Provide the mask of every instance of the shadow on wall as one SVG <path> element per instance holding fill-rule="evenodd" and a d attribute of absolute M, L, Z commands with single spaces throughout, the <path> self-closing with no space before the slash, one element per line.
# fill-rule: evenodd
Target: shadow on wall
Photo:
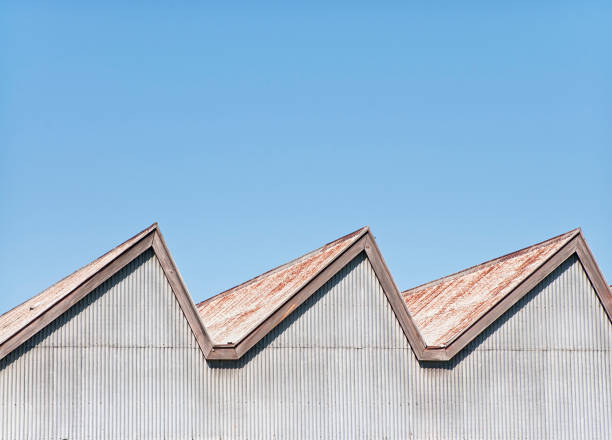
<path fill-rule="evenodd" d="M 48 325 L 0 361 L 0 372 L 5 368 L 17 360 L 73 319 L 84 310 L 95 302 L 106 293 L 140 268 L 144 263 L 150 259 L 153 254 L 152 249 L 148 249 L 129 263 L 118 272 L 91 292 Z"/>
<path fill-rule="evenodd" d="M 570 267 L 576 260 L 576 255 L 569 258 L 552 273 L 507 311 L 452 359 L 448 361 L 418 361 L 420 367 L 428 369 L 435 369 L 452 370 L 484 342 L 488 338 L 494 334 L 517 313 L 526 306 L 541 292 L 552 283 L 556 277 Z M 240 359 L 235 361 L 217 360 L 207 360 L 209 367 L 223 369 L 238 369 L 242 368 L 270 344 L 282 333 L 289 328 L 292 324 L 303 316 L 307 310 L 314 306 L 327 292 L 340 282 L 342 278 L 336 276 L 290 315 Z M 360 255 L 350 263 L 349 272 L 361 262 L 365 255 Z"/>
<path fill-rule="evenodd" d="M 558 276 L 570 267 L 578 260 L 575 253 L 563 263 L 527 294 L 496 320 L 454 357 L 449 361 L 419 361 L 419 365 L 424 368 L 452 370 L 464 359 L 468 356 L 484 342 L 488 338 L 494 334 L 507 322 L 553 282 Z"/>
<path fill-rule="evenodd" d="M 10 354 L 0 361 L 0 372 L 81 313 L 86 308 L 92 304 L 113 287 L 118 284 L 145 263 L 150 256 L 150 250 L 138 257 L 127 266 L 88 295 Z M 558 276 L 576 261 L 575 254 L 567 260 L 543 281 L 520 300 L 499 318 L 465 348 L 449 361 L 417 361 L 422 368 L 452 370 L 509 320 L 532 300 Z M 207 360 L 208 367 L 218 369 L 241 369 L 266 348 L 295 322 L 299 319 L 344 278 L 335 276 L 323 286 L 252 348 L 244 354 L 242 358 L 234 361 L 222 360 Z M 352 271 L 366 258 L 364 252 L 350 262 L 345 269 L 346 276 Z"/>
<path fill-rule="evenodd" d="M 358 266 L 366 257 L 365 252 L 361 252 L 342 270 L 346 272 L 344 276 L 334 276 L 292 313 L 249 350 L 239 359 L 234 361 L 222 360 L 207 360 L 208 366 L 212 368 L 225 369 L 237 369 L 242 368 L 268 346 L 318 302 L 331 290 L 336 286 Z"/>

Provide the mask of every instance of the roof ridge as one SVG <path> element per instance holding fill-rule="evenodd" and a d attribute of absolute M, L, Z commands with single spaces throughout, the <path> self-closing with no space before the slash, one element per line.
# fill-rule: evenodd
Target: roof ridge
<path fill-rule="evenodd" d="M 456 272 L 419 285 L 413 287 L 402 291 L 402 295 L 411 295 L 417 289 L 444 281 L 461 275 L 466 275 L 487 266 L 519 255 L 529 250 L 534 250 L 544 246 L 553 241 L 558 240 L 565 236 L 567 236 L 566 240 L 569 241 L 581 232 L 581 228 L 579 227 L 558 235 L 548 239 L 520 249 L 469 267 Z"/>
<path fill-rule="evenodd" d="M 68 275 L 64 277 L 52 285 L 48 287 L 30 299 L 34 298 L 45 291 L 55 286 L 76 273 L 82 269 L 102 259 L 106 256 L 125 244 L 134 239 L 140 235 L 146 235 L 152 231 L 158 228 L 158 223 L 154 222 L 153 224 L 130 237 L 103 254 L 77 269 Z"/>
<path fill-rule="evenodd" d="M 18 304 L 0 315 L 1 317 L 7 314 L 17 308 L 38 297 L 42 294 L 46 292 L 64 281 L 78 272 L 85 268 L 102 259 L 109 254 L 126 243 L 134 239 L 140 235 L 146 235 L 152 231 L 158 228 L 158 223 L 154 222 L 153 224 L 130 237 L 103 254 L 95 258 L 88 263 L 80 267 L 51 285 L 42 290 L 33 296 Z"/>
<path fill-rule="evenodd" d="M 197 309 L 198 308 L 208 302 L 241 287 L 245 286 L 256 281 L 260 278 L 281 270 L 287 267 L 297 263 L 302 260 L 326 247 L 330 246 L 338 242 L 346 239 L 352 236 L 365 234 L 369 230 L 369 226 L 366 225 L 354 231 L 321 246 L 278 266 L 272 268 L 243 282 L 216 294 L 196 304 Z"/>

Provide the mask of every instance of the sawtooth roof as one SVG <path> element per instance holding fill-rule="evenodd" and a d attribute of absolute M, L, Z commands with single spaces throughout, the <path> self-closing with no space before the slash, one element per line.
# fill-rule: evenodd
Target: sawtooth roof
<path fill-rule="evenodd" d="M 427 348 L 439 348 L 447 346 L 491 309 L 496 304 L 513 290 L 561 248 L 580 233 L 580 229 L 575 229 L 559 236 L 442 278 L 402 292 L 402 296 Z"/>
<path fill-rule="evenodd" d="M 214 345 L 235 344 L 242 340 L 278 308 L 368 231 L 368 227 L 363 227 L 349 234 L 329 243 L 290 262 L 280 266 L 197 304 L 198 311 L 210 337 Z"/>
<path fill-rule="evenodd" d="M 319 288 L 361 252 L 365 252 L 389 302 L 417 358 L 423 361 L 445 361 L 451 359 L 472 340 L 571 255 L 577 254 L 608 316 L 612 322 L 612 293 L 579 229 L 574 230 L 546 241 L 400 293 L 387 267 L 369 228 L 365 227 L 329 243 L 320 248 L 195 305 L 184 284 L 156 223 L 117 247 L 20 305 L 0 316 L 0 359 L 34 335 L 147 249 L 153 249 L 205 357 L 211 360 L 239 359 Z"/>
<path fill-rule="evenodd" d="M 155 223 L 113 249 L 44 290 L 37 295 L 12 309 L 0 316 L 0 344 L 4 343 L 10 337 L 44 313 L 50 308 L 116 258 L 142 238 L 157 228 L 157 224 Z"/>

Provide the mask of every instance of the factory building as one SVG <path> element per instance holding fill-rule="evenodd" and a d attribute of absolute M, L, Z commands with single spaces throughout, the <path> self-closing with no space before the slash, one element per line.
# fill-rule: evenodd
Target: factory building
<path fill-rule="evenodd" d="M 210 439 L 385 438 L 389 439 L 610 438 L 612 427 L 612 293 L 579 229 L 404 292 L 398 289 L 367 226 L 198 304 L 193 302 L 156 223 L 34 297 L 0 316 L 0 439 Z"/>

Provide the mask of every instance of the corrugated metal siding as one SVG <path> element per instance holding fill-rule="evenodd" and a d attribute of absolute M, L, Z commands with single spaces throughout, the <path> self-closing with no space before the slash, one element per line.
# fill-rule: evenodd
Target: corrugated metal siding
<path fill-rule="evenodd" d="M 447 438 L 590 438 L 608 439 L 612 430 L 612 328 L 580 263 L 572 256 L 448 364 L 432 364 L 410 375 L 416 380 L 412 388 L 413 402 L 422 402 L 417 417 L 423 417 L 423 422 L 415 426 L 416 437 Z"/>
<path fill-rule="evenodd" d="M 415 360 L 368 261 L 360 255 L 239 361 L 205 362 L 154 257 L 145 255 L 122 272 L 122 279 L 101 287 L 98 294 L 60 320 L 0 365 L 0 390 L 2 423 L 0 429 L 3 438 L 81 438 L 94 437 L 201 438 L 607 438 L 612 429 L 612 329 L 579 263 L 572 257 L 507 314 L 498 324 L 474 341 L 455 361 L 442 365 L 421 365 Z M 116 329 L 121 317 L 130 318 L 123 328 Z"/>
<path fill-rule="evenodd" d="M 446 347 L 475 323 L 503 298 L 511 292 L 540 266 L 578 234 L 580 230 L 576 229 L 541 243 L 526 248 L 409 290 L 401 293 L 427 348 Z"/>
<path fill-rule="evenodd" d="M 196 420 L 194 390 L 187 378 L 201 367 L 202 355 L 155 256 L 151 251 L 143 254 L 36 336 L 0 362 L 0 438 L 62 439 L 99 438 L 136 438 L 188 437 Z"/>
<path fill-rule="evenodd" d="M 382 438 L 387 434 L 401 439 L 408 437 L 410 422 L 405 418 L 409 396 L 397 392 L 408 389 L 409 373 L 406 368 L 414 358 L 369 262 L 361 255 L 336 275 L 285 321 L 264 338 L 245 359 L 236 362 L 218 361 L 213 364 L 213 371 L 215 395 L 223 396 L 224 413 L 232 415 L 238 425 L 230 426 L 222 419 L 211 419 L 207 434 L 217 434 L 224 438 Z"/>

